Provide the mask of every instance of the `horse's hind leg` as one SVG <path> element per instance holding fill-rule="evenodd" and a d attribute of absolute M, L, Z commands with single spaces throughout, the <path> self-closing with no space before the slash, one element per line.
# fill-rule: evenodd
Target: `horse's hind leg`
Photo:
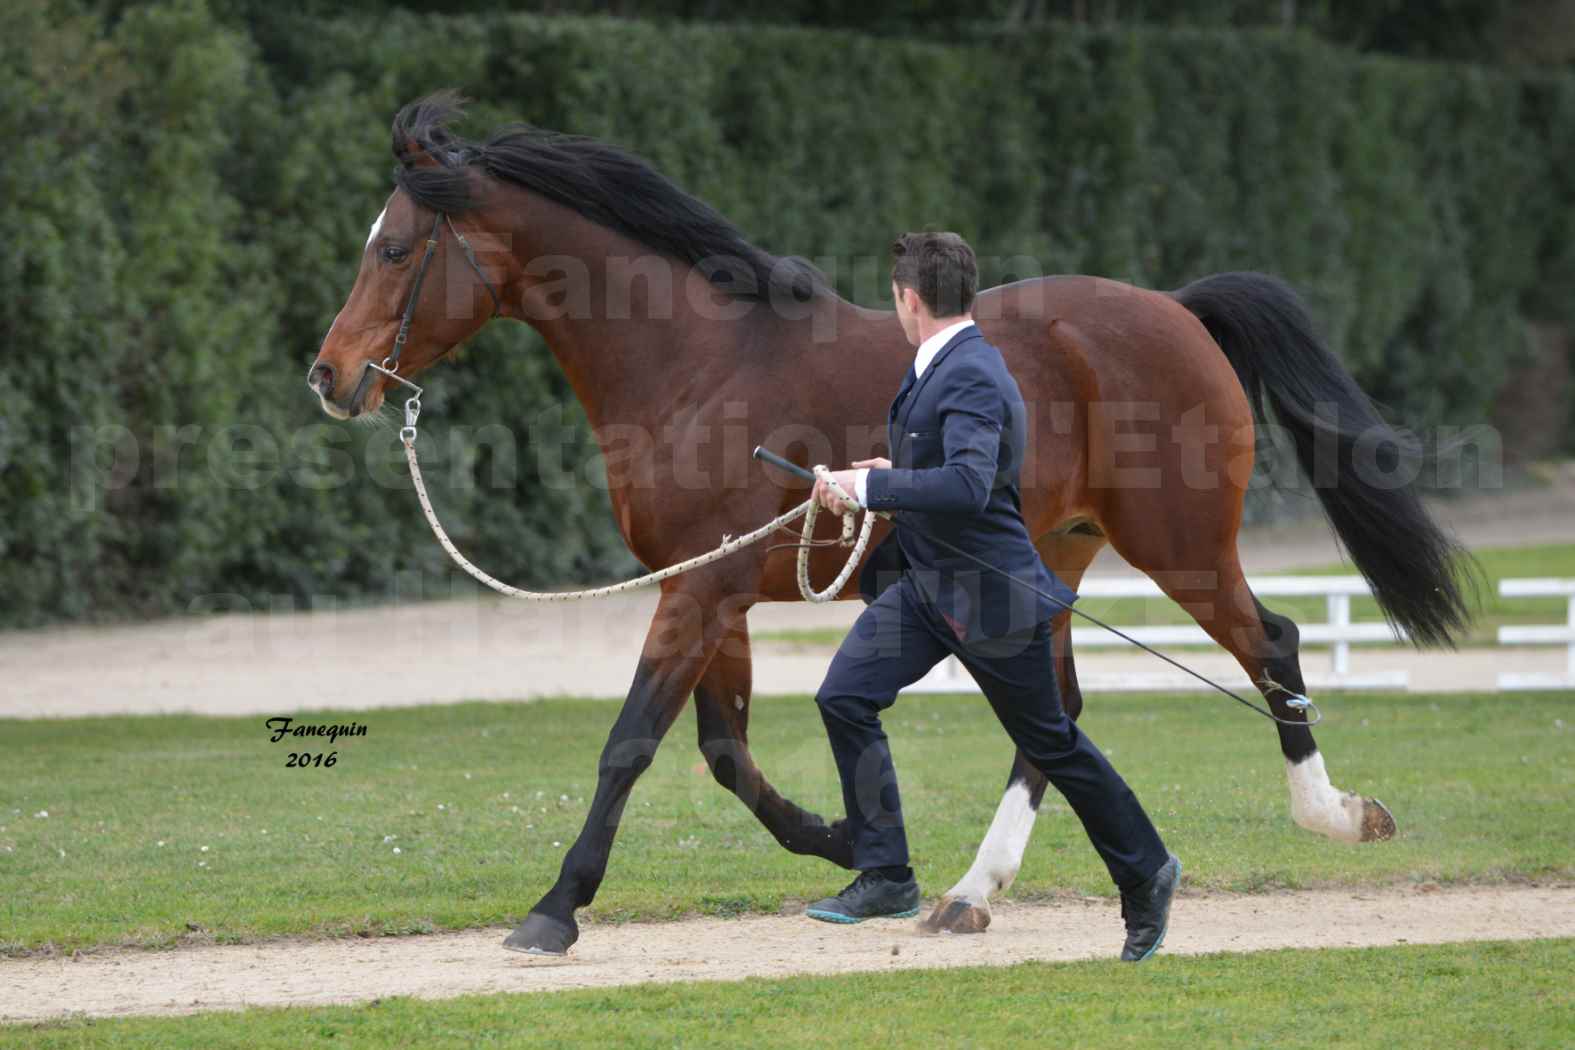
<path fill-rule="evenodd" d="M 1014 757 L 1004 795 L 970 869 L 938 902 L 919 926 L 929 932 L 983 933 L 991 922 L 990 896 L 1010 888 L 1020 868 L 1048 782 L 1042 772 L 1018 752 Z M 1057 533 L 1040 541 L 1038 547 L 1044 562 L 1075 590 L 1090 563 L 1104 545 L 1104 536 L 1091 532 Z M 1083 702 L 1074 665 L 1070 632 L 1072 613 L 1061 613 L 1053 622 L 1053 659 L 1062 705 L 1074 721 L 1081 713 Z"/>
<path fill-rule="evenodd" d="M 928 932 L 981 933 L 988 929 L 992 916 L 989 897 L 1010 887 L 1019 871 L 1048 782 L 1041 771 L 1016 752 L 1006 788 L 984 839 L 968 872 L 937 901 L 930 914 L 920 922 L 920 928 Z"/>
<path fill-rule="evenodd" d="M 1394 836 L 1394 819 L 1380 801 L 1336 789 L 1329 780 L 1324 761 L 1306 721 L 1305 711 L 1288 705 L 1288 701 L 1307 692 L 1299 665 L 1299 632 L 1293 621 L 1264 607 L 1250 590 L 1234 548 L 1234 538 L 1218 550 L 1205 550 L 1196 538 L 1177 540 L 1164 557 L 1155 557 L 1148 551 L 1123 549 L 1122 540 L 1113 533 L 1112 541 L 1131 564 L 1149 574 L 1170 597 L 1187 610 L 1217 643 L 1233 654 L 1260 691 L 1274 715 L 1287 770 L 1293 820 L 1302 827 L 1334 839 L 1351 842 L 1381 840 Z M 1180 567 L 1216 565 L 1211 571 Z"/>
<path fill-rule="evenodd" d="M 843 833 L 841 821 L 828 826 L 820 816 L 804 810 L 774 790 L 754 761 L 748 747 L 747 732 L 751 694 L 751 662 L 747 622 L 743 616 L 728 633 L 694 691 L 700 749 L 716 781 L 737 796 L 784 848 L 796 854 L 819 856 L 848 869 L 852 866 L 851 844 Z"/>
<path fill-rule="evenodd" d="M 1391 813 L 1380 801 L 1336 789 L 1329 780 L 1324 761 L 1308 727 L 1277 723 L 1287 770 L 1293 821 L 1303 828 L 1339 840 L 1353 842 L 1384 840 L 1392 837 L 1397 829 Z M 1283 706 L 1292 695 L 1305 695 L 1306 689 L 1299 665 L 1299 632 L 1293 621 L 1266 608 L 1250 591 L 1244 577 L 1239 586 L 1251 599 L 1253 611 L 1263 631 L 1266 656 L 1259 661 L 1260 671 L 1253 677 L 1277 716 L 1284 719 L 1286 711 L 1294 711 L 1304 722 L 1305 714 Z"/>

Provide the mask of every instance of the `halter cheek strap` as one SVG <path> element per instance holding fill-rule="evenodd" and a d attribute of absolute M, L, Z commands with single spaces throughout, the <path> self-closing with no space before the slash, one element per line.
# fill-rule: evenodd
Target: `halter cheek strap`
<path fill-rule="evenodd" d="M 397 371 L 399 360 L 405 345 L 424 281 L 436 248 L 441 224 L 446 216 L 440 212 L 434 218 L 433 226 L 425 243 L 424 253 L 415 275 L 391 352 L 382 363 L 382 369 L 392 372 Z"/>
<path fill-rule="evenodd" d="M 383 361 L 379 369 L 386 375 L 397 372 L 400 358 L 405 345 L 424 281 L 439 241 L 442 226 L 446 224 L 450 232 L 461 248 L 466 260 L 488 292 L 494 306 L 493 314 L 487 320 L 501 313 L 501 300 L 495 288 L 485 275 L 469 242 L 454 226 L 446 212 L 435 214 L 433 225 L 425 244 L 424 253 L 415 275 L 391 352 Z"/>

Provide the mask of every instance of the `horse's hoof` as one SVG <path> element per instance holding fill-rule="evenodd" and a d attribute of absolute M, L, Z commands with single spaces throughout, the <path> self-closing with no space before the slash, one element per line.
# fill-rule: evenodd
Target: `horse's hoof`
<path fill-rule="evenodd" d="M 1361 842 L 1384 841 L 1393 838 L 1397 830 L 1396 822 L 1387 807 L 1380 801 L 1374 798 L 1364 798 L 1361 831 Z"/>
<path fill-rule="evenodd" d="M 535 955 L 563 956 L 578 939 L 579 933 L 577 925 L 572 918 L 567 922 L 553 918 L 537 912 L 530 912 L 526 918 L 503 942 L 503 947 L 509 950 Z"/>
<path fill-rule="evenodd" d="M 946 932 L 968 934 L 985 932 L 992 920 L 988 905 L 975 905 L 965 899 L 946 897 L 940 900 L 929 915 L 919 923 L 920 930 L 927 933 Z"/>

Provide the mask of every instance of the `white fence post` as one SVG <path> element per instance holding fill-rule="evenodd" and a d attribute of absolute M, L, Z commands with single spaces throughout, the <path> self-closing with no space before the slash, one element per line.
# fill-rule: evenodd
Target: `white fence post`
<path fill-rule="evenodd" d="M 1571 640 L 1566 652 L 1566 675 L 1571 681 L 1575 681 L 1575 591 L 1572 591 L 1567 604 L 1567 625 L 1570 629 Z"/>
<path fill-rule="evenodd" d="M 1350 596 L 1345 593 L 1330 593 L 1327 598 L 1328 617 L 1331 627 L 1341 628 L 1350 626 Z M 1348 641 L 1338 640 L 1332 644 L 1332 671 L 1337 676 L 1348 676 L 1350 647 Z"/>

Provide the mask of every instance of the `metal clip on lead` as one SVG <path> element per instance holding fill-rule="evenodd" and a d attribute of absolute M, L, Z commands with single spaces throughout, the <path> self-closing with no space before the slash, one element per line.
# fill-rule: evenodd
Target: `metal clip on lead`
<path fill-rule="evenodd" d="M 396 370 L 397 363 L 386 357 L 381 365 L 368 362 L 367 367 L 400 384 L 413 392 L 412 396 L 407 399 L 404 406 L 404 425 L 400 432 L 401 440 L 407 445 L 413 444 L 417 435 L 416 426 L 421 408 L 421 397 L 424 392 L 424 388 L 399 375 Z M 393 362 L 395 368 L 387 367 Z"/>

